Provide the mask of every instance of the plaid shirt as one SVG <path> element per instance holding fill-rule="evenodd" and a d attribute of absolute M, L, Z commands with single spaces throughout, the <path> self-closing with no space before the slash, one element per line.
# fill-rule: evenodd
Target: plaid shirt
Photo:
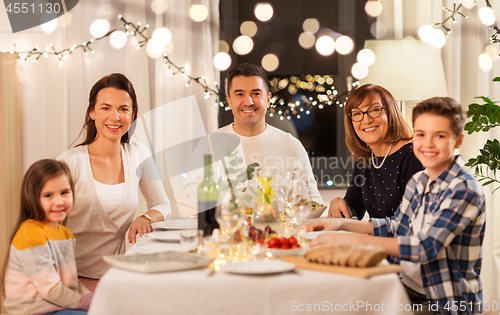
<path fill-rule="evenodd" d="M 426 296 L 434 304 L 438 303 L 439 314 L 476 314 L 480 312 L 482 300 L 482 286 L 479 276 L 481 269 L 482 246 L 485 229 L 485 203 L 482 189 L 471 172 L 463 167 L 463 159 L 458 155 L 452 164 L 440 175 L 429 183 L 429 191 L 425 191 L 429 178 L 427 170 L 416 173 L 408 183 L 401 205 L 392 218 L 372 219 L 375 235 L 397 237 L 400 251 L 400 257 L 391 257 L 391 261 L 399 263 L 400 259 L 421 264 L 421 273 Z M 421 231 L 414 231 L 415 235 L 409 237 L 411 222 L 422 203 L 425 213 L 431 212 L 434 216 L 429 223 L 423 225 Z M 458 306 L 458 310 L 453 308 L 454 305 Z"/>

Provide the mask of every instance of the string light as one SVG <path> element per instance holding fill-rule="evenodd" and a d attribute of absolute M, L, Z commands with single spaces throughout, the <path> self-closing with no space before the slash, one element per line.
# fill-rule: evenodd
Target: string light
<path fill-rule="evenodd" d="M 457 5 L 457 1 L 454 1 L 453 8 L 454 9 L 450 9 L 443 6 L 442 10 L 451 13 L 451 14 L 440 23 L 435 23 L 432 25 L 437 26 L 438 26 L 444 29 L 447 38 L 452 32 L 452 31 L 449 27 L 445 25 L 450 19 L 455 23 L 458 21 L 455 19 L 455 15 L 457 14 L 465 18 L 469 18 L 467 16 L 460 12 L 459 11 L 462 6 L 462 3 L 461 3 Z"/>
<path fill-rule="evenodd" d="M 280 120 L 291 120 L 293 116 L 297 119 L 301 119 L 303 115 L 310 115 L 313 108 L 322 109 L 327 105 L 340 104 L 340 100 L 345 98 L 349 92 L 340 93 L 335 89 L 333 77 L 328 75 L 323 76 L 317 75 L 301 75 L 300 77 L 294 76 L 280 78 L 276 77 L 271 79 L 270 82 L 272 96 L 270 101 L 269 116 L 279 115 Z M 307 97 L 301 93 L 297 94 L 291 102 L 293 94 L 298 93 L 299 90 L 307 91 L 318 94 Z M 295 88 L 295 93 L 290 93 L 290 86 Z M 296 99 L 299 94 L 300 96 L 299 100 Z"/>
<path fill-rule="evenodd" d="M 133 31 L 135 38 L 139 38 L 136 44 L 136 48 L 140 49 L 146 45 L 151 38 L 147 36 L 146 32 L 150 26 L 147 23 L 144 27 L 140 27 L 142 22 L 135 24 L 127 21 L 122 15 L 118 15 L 118 19 L 124 24 L 115 29 L 107 31 L 107 33 L 101 37 L 91 39 L 78 45 L 74 44 L 71 47 L 57 51 L 52 43 L 49 44 L 51 51 L 47 49 L 43 51 L 37 46 L 28 51 L 18 51 L 15 40 L 13 43 L 14 49 L 9 53 L 17 55 L 18 59 L 21 59 L 21 55 L 25 55 L 23 62 L 25 63 L 32 56 L 36 62 L 42 55 L 46 58 L 50 56 L 57 56 L 59 60 L 59 64 L 63 65 L 63 60 L 70 56 L 76 50 L 81 49 L 86 57 L 90 53 L 95 55 L 95 51 L 89 46 L 95 42 L 111 36 L 116 31 L 127 30 L 131 30 L 125 34 L 130 35 Z M 183 67 L 178 66 L 170 60 L 166 53 L 162 55 L 162 56 L 168 68 L 175 70 L 168 75 L 183 74 L 188 80 L 187 87 L 190 82 L 194 82 L 201 86 L 205 92 L 205 98 L 209 98 L 210 96 L 214 95 L 220 98 L 220 91 L 217 82 L 214 82 L 215 88 L 209 87 L 205 77 L 204 76 L 194 77 L 188 74 Z M 221 107 L 223 107 L 224 103 L 220 102 Z"/>

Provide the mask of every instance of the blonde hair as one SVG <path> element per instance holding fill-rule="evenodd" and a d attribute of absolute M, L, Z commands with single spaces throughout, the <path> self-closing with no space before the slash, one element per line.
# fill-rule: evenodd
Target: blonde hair
<path fill-rule="evenodd" d="M 344 107 L 344 119 L 346 139 L 346 143 L 351 153 L 351 157 L 359 162 L 362 162 L 365 167 L 368 167 L 368 163 L 371 150 L 366 143 L 361 140 L 356 133 L 353 126 L 352 121 L 348 114 L 354 109 L 358 108 L 364 101 L 373 99 L 376 95 L 380 97 L 382 104 L 385 108 L 388 119 L 388 130 L 386 142 L 392 144 L 396 143 L 402 140 L 412 140 L 412 130 L 410 126 L 403 117 L 398 104 L 391 94 L 385 89 L 377 85 L 370 84 L 366 84 L 357 88 L 349 94 L 348 98 Z"/>

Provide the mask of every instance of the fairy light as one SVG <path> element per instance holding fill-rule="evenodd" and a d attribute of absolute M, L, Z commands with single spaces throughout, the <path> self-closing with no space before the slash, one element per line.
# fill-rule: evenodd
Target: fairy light
<path fill-rule="evenodd" d="M 28 51 L 18 51 L 15 39 L 13 42 L 14 49 L 10 50 L 10 54 L 16 54 L 19 60 L 23 54 L 25 63 L 30 58 L 34 58 L 34 63 L 42 56 L 47 59 L 49 56 L 56 56 L 59 60 L 59 64 L 62 65 L 64 60 L 77 50 L 82 50 L 85 56 L 96 53 L 96 51 L 89 46 L 95 42 L 111 36 L 116 31 L 120 31 L 125 30 L 127 35 L 133 34 L 135 37 L 134 41 L 138 50 L 145 46 L 151 38 L 147 36 L 146 32 L 150 26 L 147 24 L 141 28 L 141 21 L 136 24 L 127 21 L 120 13 L 117 17 L 123 24 L 115 29 L 107 31 L 107 33 L 101 37 L 97 38 L 92 38 L 86 42 L 82 42 L 80 45 L 74 44 L 68 48 L 57 51 L 52 43 L 49 44 L 50 48 L 43 51 L 37 46 Z M 162 55 L 162 56 L 169 69 L 175 70 L 168 75 L 183 74 L 188 80 L 187 86 L 189 86 L 189 82 L 195 82 L 203 88 L 205 92 L 205 98 L 207 99 L 213 96 L 220 98 L 220 91 L 217 82 L 214 82 L 215 88 L 209 87 L 205 76 L 195 77 L 188 74 L 184 68 L 177 65 L 171 61 L 166 53 Z M 220 101 L 220 106 L 224 108 L 224 103 Z"/>

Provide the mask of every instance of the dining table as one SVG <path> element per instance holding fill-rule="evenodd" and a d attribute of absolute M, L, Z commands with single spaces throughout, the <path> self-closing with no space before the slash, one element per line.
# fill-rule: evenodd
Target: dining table
<path fill-rule="evenodd" d="M 297 268 L 290 271 L 268 274 L 237 274 L 226 272 L 223 265 L 219 271 L 215 272 L 209 267 L 178 271 L 148 273 L 138 272 L 115 267 L 111 267 L 103 276 L 98 283 L 88 315 L 117 314 L 246 314 L 250 315 L 316 313 L 369 314 L 411 314 L 411 304 L 397 273 L 390 273 L 363 278 L 356 276 Z M 165 232 L 156 230 L 140 238 L 124 255 L 130 255 L 171 251 L 180 251 L 180 244 L 175 241 L 166 242 L 154 236 Z"/>

